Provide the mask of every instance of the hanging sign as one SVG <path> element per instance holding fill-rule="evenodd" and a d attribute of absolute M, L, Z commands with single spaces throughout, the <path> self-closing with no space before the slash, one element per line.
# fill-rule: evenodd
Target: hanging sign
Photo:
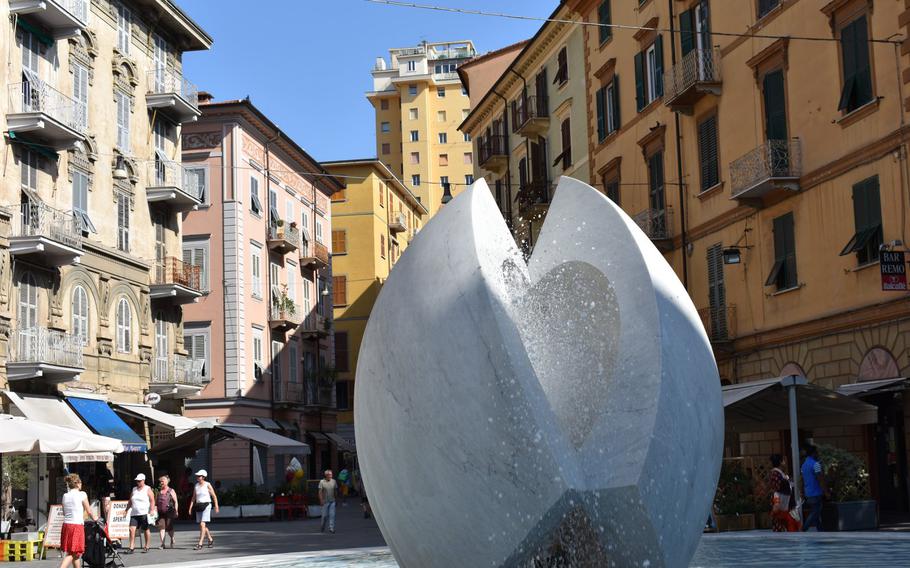
<path fill-rule="evenodd" d="M 881 274 L 882 290 L 887 291 L 908 291 L 905 254 L 903 251 L 882 251 L 880 257 L 880 268 Z"/>
<path fill-rule="evenodd" d="M 129 501 L 125 501 L 116 500 L 110 502 L 110 508 L 108 520 L 108 535 L 111 540 L 124 539 L 129 538 L 129 526 L 130 522 L 129 511 Z"/>
<path fill-rule="evenodd" d="M 49 506 L 48 517 L 43 544 L 44 549 L 53 548 L 60 548 L 61 544 L 62 529 L 64 522 L 64 513 L 62 505 L 55 505 Z"/>

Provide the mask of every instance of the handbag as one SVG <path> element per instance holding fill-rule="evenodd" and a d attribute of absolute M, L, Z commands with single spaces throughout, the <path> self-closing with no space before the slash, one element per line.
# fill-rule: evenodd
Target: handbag
<path fill-rule="evenodd" d="M 211 504 L 211 502 L 199 502 L 197 501 L 195 505 L 198 512 L 202 512 L 208 509 L 208 508 Z"/>
<path fill-rule="evenodd" d="M 176 519 L 178 516 L 176 508 L 176 501 L 174 497 L 173 493 L 170 493 L 168 501 L 168 508 L 166 512 L 166 517 L 169 519 Z"/>

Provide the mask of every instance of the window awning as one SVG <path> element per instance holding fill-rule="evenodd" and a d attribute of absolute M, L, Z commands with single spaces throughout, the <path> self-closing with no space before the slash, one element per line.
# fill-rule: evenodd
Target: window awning
<path fill-rule="evenodd" d="M 226 424 L 215 425 L 215 429 L 226 433 L 236 438 L 245 439 L 254 444 L 263 446 L 273 453 L 281 454 L 302 455 L 306 455 L 310 453 L 310 447 L 306 444 L 274 433 L 254 425 Z"/>
<path fill-rule="evenodd" d="M 114 410 L 139 419 L 150 421 L 158 425 L 173 430 L 177 436 L 198 426 L 198 421 L 183 416 L 167 413 L 143 404 L 118 403 L 114 403 Z"/>
<path fill-rule="evenodd" d="M 780 377 L 722 387 L 726 427 L 728 431 L 742 433 L 784 430 L 790 428 L 788 393 L 782 382 L 785 378 Z M 799 426 L 803 428 L 869 424 L 877 422 L 878 416 L 877 407 L 814 384 L 800 384 L 796 390 Z"/>
<path fill-rule="evenodd" d="M 329 440 L 323 433 L 317 432 L 307 432 L 307 435 L 312 437 L 315 443 L 320 444 L 329 444 Z"/>
<path fill-rule="evenodd" d="M 51 396 L 31 395 L 21 394 L 8 391 L 2 391 L 12 405 L 11 413 L 39 422 L 72 429 L 87 434 L 93 433 L 73 410 L 60 398 Z"/>
<path fill-rule="evenodd" d="M 887 392 L 894 392 L 903 390 L 910 386 L 910 379 L 903 377 L 895 378 L 865 381 L 860 381 L 855 383 L 844 385 L 838 388 L 837 392 L 845 396 L 858 397 L 870 396 Z"/>
<path fill-rule="evenodd" d="M 91 399 L 71 396 L 66 399 L 69 404 L 89 426 L 95 433 L 123 441 L 124 452 L 146 452 L 148 448 L 146 442 L 123 421 L 111 408 L 106 401 L 98 399 Z"/>
<path fill-rule="evenodd" d="M 281 426 L 275 420 L 268 418 L 254 418 L 254 422 L 263 428 L 267 430 L 274 431 L 281 430 Z"/>
<path fill-rule="evenodd" d="M 292 423 L 284 420 L 277 420 L 277 424 L 278 423 L 282 430 L 289 432 L 295 432 L 300 430 L 296 423 Z"/>
<path fill-rule="evenodd" d="M 344 452 L 352 452 L 356 450 L 350 442 L 336 433 L 325 433 L 325 436 L 329 438 L 336 445 L 338 450 Z"/>

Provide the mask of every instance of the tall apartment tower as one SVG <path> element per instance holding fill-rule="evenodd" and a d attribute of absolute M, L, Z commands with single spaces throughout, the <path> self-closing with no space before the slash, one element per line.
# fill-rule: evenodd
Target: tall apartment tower
<path fill-rule="evenodd" d="M 378 57 L 372 73 L 374 89 L 366 95 L 375 109 L 377 156 L 420 200 L 432 216 L 440 207 L 446 185 L 453 196 L 474 181 L 473 152 L 471 138 L 456 129 L 470 112 L 469 100 L 457 74 L 458 66 L 475 56 L 474 44 L 469 41 L 424 43 L 416 47 L 391 49 L 389 61 Z"/>

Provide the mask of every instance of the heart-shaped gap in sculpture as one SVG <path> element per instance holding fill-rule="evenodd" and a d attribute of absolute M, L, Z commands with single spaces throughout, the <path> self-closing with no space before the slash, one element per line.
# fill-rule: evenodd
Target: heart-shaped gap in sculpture
<path fill-rule="evenodd" d="M 508 262 L 503 268 L 511 302 L 508 309 L 518 329 L 539 382 L 564 431 L 576 449 L 581 447 L 604 408 L 610 380 L 616 367 L 621 323 L 621 314 L 612 284 L 600 270 L 585 262 L 571 261 L 555 267 L 531 285 L 525 269 Z"/>

